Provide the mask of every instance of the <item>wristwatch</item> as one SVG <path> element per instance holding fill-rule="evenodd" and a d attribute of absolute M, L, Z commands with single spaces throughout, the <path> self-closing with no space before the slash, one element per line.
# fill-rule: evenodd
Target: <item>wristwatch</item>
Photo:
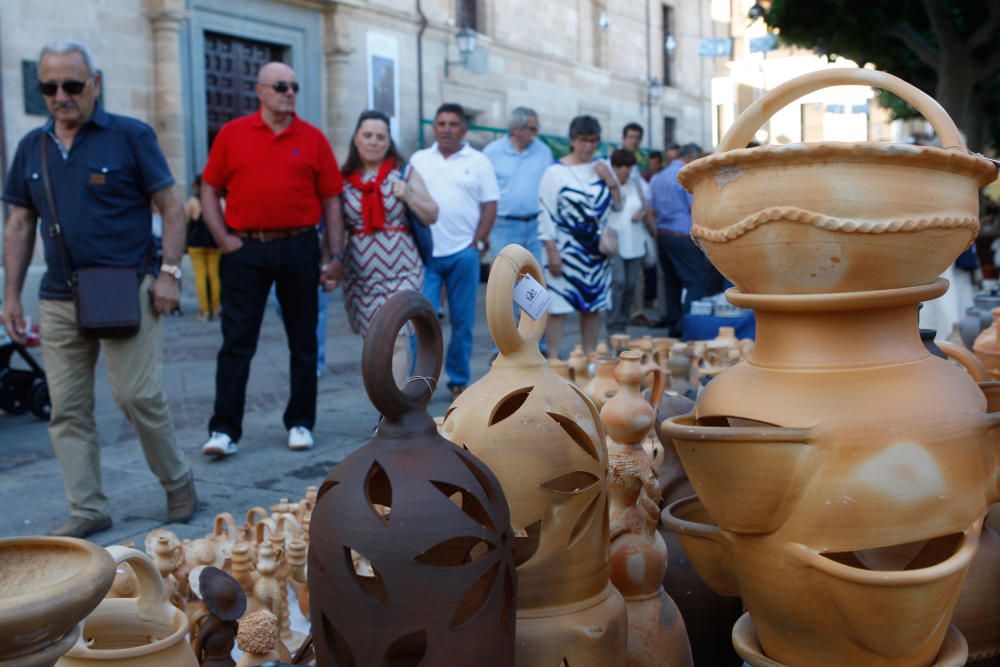
<path fill-rule="evenodd" d="M 168 274 L 172 277 L 179 282 L 182 277 L 182 270 L 180 266 L 163 263 L 160 268 L 160 271 Z"/>
<path fill-rule="evenodd" d="M 486 242 L 483 240 L 479 240 L 475 241 L 475 246 L 478 251 L 481 252 L 485 251 L 485 250 L 487 246 Z"/>

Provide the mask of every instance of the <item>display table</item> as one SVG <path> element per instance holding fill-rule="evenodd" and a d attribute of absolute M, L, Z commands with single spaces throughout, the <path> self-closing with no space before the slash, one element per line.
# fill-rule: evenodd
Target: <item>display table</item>
<path fill-rule="evenodd" d="M 682 340 L 686 341 L 699 340 L 709 340 L 715 338 L 718 334 L 720 326 L 729 326 L 735 328 L 735 334 L 738 339 L 755 338 L 755 319 L 752 311 L 748 310 L 742 315 L 737 317 L 724 317 L 693 315 L 684 315 L 682 322 Z"/>

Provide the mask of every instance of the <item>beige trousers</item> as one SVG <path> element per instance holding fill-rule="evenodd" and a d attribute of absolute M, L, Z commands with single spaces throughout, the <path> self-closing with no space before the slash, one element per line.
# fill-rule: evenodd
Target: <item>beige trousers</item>
<path fill-rule="evenodd" d="M 140 284 L 141 328 L 136 336 L 124 339 L 88 340 L 81 338 L 77 331 L 73 301 L 40 300 L 42 351 L 52 408 L 48 430 L 55 454 L 63 471 L 66 492 L 72 515 L 93 518 L 108 516 L 108 500 L 101 488 L 100 457 L 94 413 L 94 390 L 95 368 L 99 352 L 103 348 L 110 386 L 116 402 L 137 431 L 148 465 L 166 490 L 178 489 L 187 482 L 190 468 L 177 446 L 167 402 L 161 388 L 162 367 L 163 321 L 153 313 L 148 291 L 152 278 L 148 276 Z"/>

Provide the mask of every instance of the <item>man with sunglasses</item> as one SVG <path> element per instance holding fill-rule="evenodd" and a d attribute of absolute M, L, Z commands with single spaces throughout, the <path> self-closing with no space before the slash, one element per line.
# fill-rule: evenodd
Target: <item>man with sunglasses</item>
<path fill-rule="evenodd" d="M 299 84 L 292 68 L 275 61 L 260 68 L 256 92 L 260 106 L 255 113 L 227 123 L 217 135 L 204 170 L 201 197 L 204 219 L 223 254 L 220 269 L 223 344 L 217 358 L 215 407 L 208 428 L 210 437 L 201 450 L 207 456 L 219 458 L 235 454 L 242 431 L 247 382 L 269 293 L 274 284 L 290 349 L 290 397 L 282 420 L 288 432 L 288 449 L 305 451 L 313 446 L 317 385 L 317 355 L 318 283 L 330 292 L 343 277 L 344 246 L 340 198 L 344 183 L 330 144 L 320 130 L 300 119 L 295 112 Z M 323 215 L 328 233 L 321 244 L 317 229 Z"/>
<path fill-rule="evenodd" d="M 148 464 L 168 494 L 168 522 L 187 521 L 196 510 L 196 497 L 191 470 L 177 446 L 173 425 L 161 386 L 163 326 L 160 316 L 172 312 L 179 302 L 180 263 L 186 238 L 181 199 L 152 129 L 138 120 L 107 113 L 98 104 L 102 80 L 85 45 L 75 42 L 60 42 L 43 47 L 39 59 L 39 86 L 51 115 L 46 125 L 27 134 L 19 145 L 1 198 L 12 207 L 4 232 L 5 285 L 3 323 L 11 337 L 23 343 L 26 332 L 20 296 L 33 251 L 38 217 L 43 219 L 43 239 L 47 269 L 40 286 L 41 340 L 52 410 L 48 432 L 63 473 L 71 512 L 68 520 L 49 534 L 82 537 L 110 528 L 109 503 L 101 488 L 100 461 L 94 412 L 94 376 L 97 357 L 103 351 L 113 396 L 136 430 Z M 79 335 L 70 281 L 71 271 L 92 267 L 135 267 L 142 314 L 139 333 L 127 338 L 93 340 Z M 150 201 L 160 210 L 163 221 L 163 265 L 154 264 Z M 66 268 L 53 232 L 53 216 L 57 219 L 70 267 Z M 48 187 L 55 210 L 49 209 Z"/>

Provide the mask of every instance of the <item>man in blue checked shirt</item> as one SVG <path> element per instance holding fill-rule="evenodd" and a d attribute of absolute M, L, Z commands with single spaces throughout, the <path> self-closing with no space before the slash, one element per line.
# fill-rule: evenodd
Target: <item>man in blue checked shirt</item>
<path fill-rule="evenodd" d="M 678 172 L 688 163 L 700 157 L 702 153 L 701 147 L 692 142 L 681 147 L 678 157 L 655 176 L 650 184 L 651 202 L 656 221 L 658 253 L 664 276 L 666 311 L 664 322 L 670 336 L 680 336 L 682 316 L 690 311 L 691 302 L 706 296 L 709 283 L 713 275 L 713 268 L 707 258 L 691 239 L 691 206 L 692 196 L 680 184 L 677 179 Z M 682 289 L 684 293 L 683 305 L 681 301 Z"/>

